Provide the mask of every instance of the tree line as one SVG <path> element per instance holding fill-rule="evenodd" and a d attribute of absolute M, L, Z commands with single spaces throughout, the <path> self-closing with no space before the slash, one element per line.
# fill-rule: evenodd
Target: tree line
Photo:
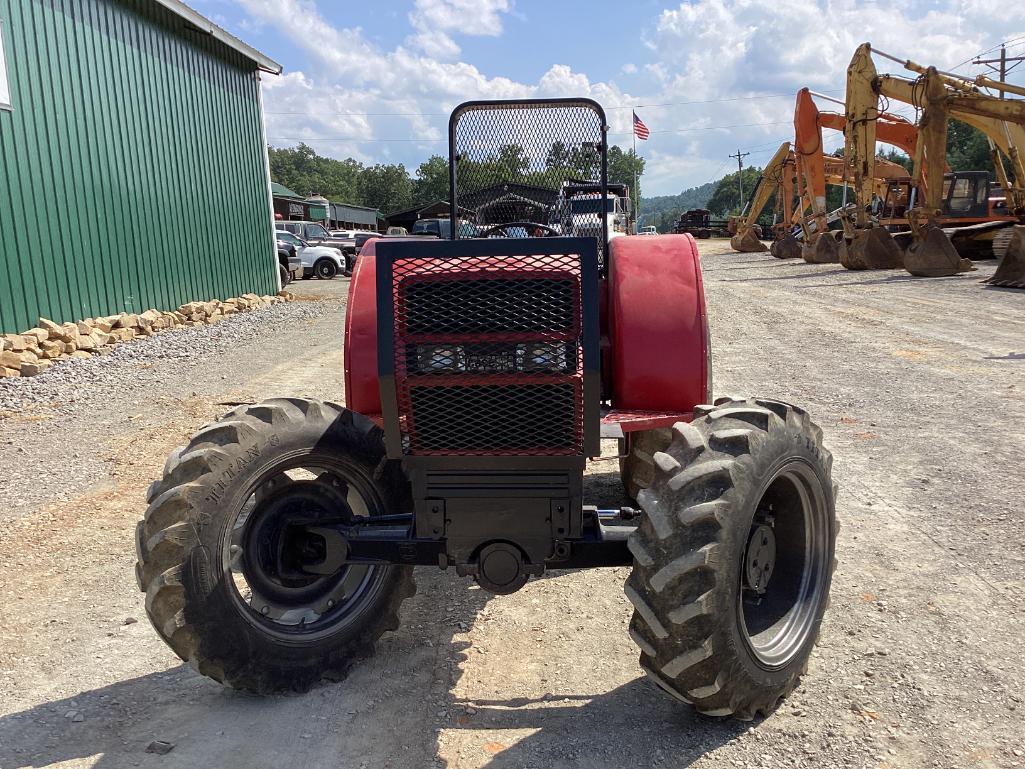
<path fill-rule="evenodd" d="M 319 194 L 335 202 L 371 207 L 388 214 L 449 198 L 449 166 L 447 158 L 433 154 L 410 173 L 404 164 L 380 164 L 366 165 L 352 158 L 340 160 L 319 155 L 308 144 L 300 143 L 296 148 L 268 148 L 272 180 L 303 196 Z M 593 177 L 601 156 L 596 150 L 554 142 L 548 150 L 542 168 L 531 170 L 532 162 L 524 148 L 516 144 L 504 144 L 495 152 L 480 158 L 460 159 L 460 177 L 469 180 L 491 180 L 557 188 L 563 179 Z M 608 150 L 608 182 L 628 184 L 636 207 L 645 161 L 630 150 L 614 146 Z"/>

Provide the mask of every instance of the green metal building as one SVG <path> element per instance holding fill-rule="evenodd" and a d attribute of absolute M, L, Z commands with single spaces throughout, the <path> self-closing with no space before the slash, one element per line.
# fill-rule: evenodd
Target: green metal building
<path fill-rule="evenodd" d="M 19 332 L 35 325 L 40 315 L 59 322 L 148 309 L 173 309 L 187 301 L 276 292 L 279 286 L 259 79 L 261 72 L 280 73 L 281 66 L 235 38 L 177 0 L 0 0 L 0 332 Z"/>

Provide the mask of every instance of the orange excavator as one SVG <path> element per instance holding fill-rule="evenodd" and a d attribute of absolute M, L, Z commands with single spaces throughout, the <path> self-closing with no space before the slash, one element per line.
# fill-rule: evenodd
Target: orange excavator
<path fill-rule="evenodd" d="M 958 253 L 942 223 L 944 197 L 952 193 L 951 185 L 945 185 L 943 164 L 926 160 L 945 156 L 948 120 L 954 117 L 981 130 L 989 139 L 998 180 L 1005 193 L 1006 214 L 997 218 L 1006 221 L 982 222 L 983 232 L 976 224 L 972 234 L 992 235 L 993 228 L 1005 227 L 1012 233 L 1003 260 L 990 282 L 1025 288 L 1025 228 L 1013 226 L 1014 221 L 1025 221 L 1025 100 L 995 97 L 980 91 L 979 87 L 1025 96 L 1025 89 L 982 76 L 972 80 L 875 51 L 879 55 L 894 60 L 920 76 L 914 79 L 877 73 L 869 42 L 858 47 L 848 69 L 846 111 L 847 120 L 845 157 L 855 177 L 856 206 L 854 216 L 844 222 L 846 241 L 855 258 L 870 262 L 882 236 L 875 234 L 881 228 L 867 217 L 866 205 L 871 196 L 871 184 L 880 98 L 903 102 L 923 110 L 916 147 L 912 190 L 922 193 L 906 213 L 913 240 L 905 252 L 904 266 L 911 274 L 926 277 L 946 276 L 973 269 L 972 264 Z M 1014 179 L 1007 174 L 1003 158 L 1010 160 Z M 988 201 L 976 201 L 983 207 Z"/>
<path fill-rule="evenodd" d="M 852 254 L 845 246 L 841 233 L 828 230 L 825 194 L 827 182 L 844 183 L 855 180 L 847 167 L 842 168 L 839 173 L 827 174 L 827 159 L 823 155 L 822 128 L 844 132 L 847 122 L 846 116 L 832 112 L 820 112 L 809 88 L 798 91 L 794 117 L 796 162 L 803 206 L 812 210 L 809 216 L 802 215 L 800 222 L 804 237 L 802 257 L 810 263 L 841 263 L 850 268 Z M 896 146 L 914 158 L 917 148 L 918 131 L 914 124 L 896 115 L 880 113 L 876 123 L 876 140 Z M 895 181 L 908 179 L 908 172 L 902 166 L 873 157 L 874 162 L 869 181 L 875 200 L 882 200 Z M 903 262 L 901 250 L 884 228 L 871 232 L 874 243 L 870 253 L 873 267 L 901 267 Z M 847 165 L 844 159 L 835 159 L 842 167 Z M 840 177 L 835 182 L 827 176 Z"/>
<path fill-rule="evenodd" d="M 802 246 L 790 232 L 795 223 L 801 223 L 804 213 L 812 204 L 808 196 L 803 194 L 797 208 L 793 207 L 796 180 L 801 178 L 801 159 L 789 142 L 784 141 L 763 170 L 743 212 L 734 222 L 734 233 L 731 238 L 731 247 L 738 252 L 764 252 L 767 248 L 760 238 L 761 228 L 756 224 L 768 200 L 776 193 L 772 244 L 768 249 L 773 256 L 781 259 L 802 257 Z M 843 159 L 823 155 L 820 140 L 815 152 L 805 156 L 805 162 L 817 179 L 821 179 L 821 206 L 823 210 L 819 232 L 826 232 L 825 199 L 825 185 L 850 183 Z M 881 200 L 893 183 L 908 180 L 907 171 L 901 165 L 878 158 L 876 167 L 878 196 Z M 804 232 L 806 238 L 811 230 L 806 226 Z"/>

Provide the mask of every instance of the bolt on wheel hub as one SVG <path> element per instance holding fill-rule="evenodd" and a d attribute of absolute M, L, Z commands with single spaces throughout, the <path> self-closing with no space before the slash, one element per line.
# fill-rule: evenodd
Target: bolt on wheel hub
<path fill-rule="evenodd" d="M 776 556 L 776 540 L 772 527 L 766 524 L 760 524 L 753 528 L 748 542 L 745 563 L 745 577 L 748 588 L 760 594 L 765 592 L 774 569 Z"/>

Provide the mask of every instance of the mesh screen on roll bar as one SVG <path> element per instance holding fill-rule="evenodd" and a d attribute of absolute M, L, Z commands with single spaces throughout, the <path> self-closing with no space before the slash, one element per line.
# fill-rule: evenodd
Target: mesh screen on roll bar
<path fill-rule="evenodd" d="M 579 455 L 583 448 L 583 322 L 581 257 L 572 253 L 510 256 L 418 256 L 393 260 L 392 269 L 394 369 L 398 412 L 404 429 L 406 453 L 416 455 L 521 455 L 540 456 Z"/>
<path fill-rule="evenodd" d="M 575 233 L 569 231 L 568 218 L 571 214 L 566 191 L 575 196 L 579 203 L 593 197 L 595 206 L 608 195 L 606 121 L 601 107 L 590 100 L 568 100 L 480 101 L 458 107 L 450 120 L 450 161 L 453 165 L 453 212 L 457 212 L 456 237 L 532 237 L 564 234 L 593 235 L 598 243 L 599 265 L 603 264 L 608 233 L 607 218 L 596 210 L 576 215 Z"/>

